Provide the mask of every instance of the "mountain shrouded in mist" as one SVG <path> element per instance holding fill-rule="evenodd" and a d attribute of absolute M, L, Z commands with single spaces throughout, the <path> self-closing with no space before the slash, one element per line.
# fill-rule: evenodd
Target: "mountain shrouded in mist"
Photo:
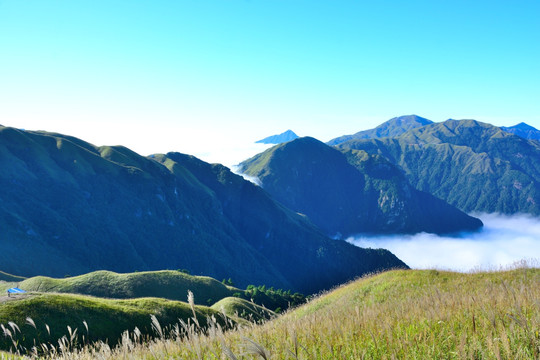
<path fill-rule="evenodd" d="M 408 183 L 400 170 L 379 155 L 371 155 L 363 151 L 350 150 L 342 152 L 313 138 L 301 138 L 284 144 L 278 145 L 242 163 L 241 168 L 247 175 L 257 177 L 265 190 L 286 206 L 309 217 L 314 223 L 330 235 L 339 234 L 346 236 L 358 233 L 411 233 L 420 232 L 447 233 L 478 230 L 482 225 L 481 221 L 466 214 L 427 193 L 418 191 Z"/>
<path fill-rule="evenodd" d="M 380 155 L 403 170 L 411 184 L 420 190 L 428 192 L 467 212 L 479 212 L 510 214 L 521 213 L 540 215 L 540 143 L 517 136 L 492 125 L 472 120 L 448 120 L 444 122 L 427 125 L 404 133 L 394 138 L 353 140 L 337 145 L 341 151 L 360 150 Z"/>
<path fill-rule="evenodd" d="M 193 157 L 177 153 L 144 157 L 122 146 L 95 146 L 73 137 L 57 134 L 0 127 L 0 265 L 5 272 L 29 276 L 36 274 L 54 276 L 74 275 L 100 269 L 122 272 L 163 269 L 187 269 L 192 273 L 221 278 L 231 278 L 240 286 L 258 284 L 311 292 L 332 286 L 364 273 L 380 269 L 406 266 L 386 250 L 361 249 L 344 242 L 329 239 L 306 219 L 277 203 L 261 188 L 232 173 L 225 166 L 208 164 Z"/>

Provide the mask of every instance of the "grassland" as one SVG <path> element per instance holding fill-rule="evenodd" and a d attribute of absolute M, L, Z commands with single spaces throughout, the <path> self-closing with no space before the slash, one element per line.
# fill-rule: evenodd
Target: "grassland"
<path fill-rule="evenodd" d="M 210 306 L 227 297 L 239 297 L 265 307 L 271 310 L 284 309 L 305 302 L 305 297 L 301 294 L 282 290 L 251 285 L 245 290 L 220 282 L 213 278 L 205 276 L 193 276 L 181 271 L 173 270 L 164 270 L 118 274 L 110 271 L 97 271 L 78 276 L 63 278 L 55 278 L 40 276 L 33 277 L 19 282 L 10 282 L 0 281 L 0 292 L 5 292 L 9 287 L 17 286 L 29 292 L 48 293 L 62 293 L 88 295 L 102 298 L 129 299 L 147 297 L 153 297 L 186 302 L 188 290 L 195 294 L 195 304 L 199 305 Z"/>
<path fill-rule="evenodd" d="M 1 304 L 0 323 L 4 334 L 0 338 L 0 346 L 4 349 L 20 350 L 24 353 L 23 348 L 29 349 L 36 344 L 50 343 L 58 345 L 58 340 L 66 336 L 70 341 L 70 346 L 78 345 L 100 341 L 105 341 L 111 345 L 116 344 L 125 330 L 134 331 L 136 327 L 142 335 L 156 335 L 152 325 L 151 316 L 155 316 L 165 328 L 178 323 L 179 319 L 186 322 L 196 314 L 197 322 L 202 326 L 206 326 L 208 318 L 215 316 L 223 326 L 225 321 L 218 311 L 204 306 L 195 306 L 191 307 L 188 303 L 155 298 L 144 298 L 121 300 L 96 298 L 88 296 L 69 294 L 39 294 L 28 296 L 20 300 L 11 301 Z M 73 335 L 77 328 L 77 334 Z"/>
<path fill-rule="evenodd" d="M 210 305 L 237 292 L 242 293 L 242 290 L 224 284 L 211 277 L 201 276 L 194 276 L 178 271 L 164 270 L 121 274 L 109 271 L 98 271 L 74 277 L 60 279 L 40 276 L 30 278 L 20 283 L 20 287 L 28 291 L 70 293 L 88 295 L 106 298 L 127 299 L 145 297 L 156 297 L 173 300 L 186 301 L 188 290 L 196 294 L 195 303 L 201 305 Z"/>
<path fill-rule="evenodd" d="M 210 307 L 217 311 L 221 311 L 229 317 L 234 319 L 239 323 L 246 323 L 245 321 L 252 323 L 261 323 L 276 316 L 274 312 L 264 307 L 244 299 L 233 297 L 229 297 L 223 299 Z"/>
<path fill-rule="evenodd" d="M 28 292 L 9 297 L 0 295 L 0 334 L 0 349 L 10 349 L 24 353 L 37 344 L 56 343 L 65 336 L 72 338 L 72 331 L 77 330 L 79 336 L 72 339 L 78 345 L 105 340 L 110 345 L 116 344 L 125 330 L 133 331 L 136 327 L 142 336 L 155 336 L 150 316 L 156 316 L 156 320 L 170 330 L 179 320 L 196 322 L 201 327 L 207 327 L 209 318 L 214 318 L 217 324 L 230 327 L 236 323 L 261 323 L 276 315 L 271 309 L 287 308 L 292 301 L 305 302 L 303 295 L 252 286 L 245 291 L 226 284 L 209 277 L 188 275 L 182 271 L 160 271 L 120 274 L 108 271 L 98 271 L 79 276 L 59 279 L 40 276 L 29 278 L 19 283 L 0 281 L 0 292 L 17 285 Z M 6 276 L 6 280 L 20 280 L 14 276 Z M 194 312 L 198 315 L 195 321 Z"/>
<path fill-rule="evenodd" d="M 359 279 L 320 296 L 300 307 L 262 325 L 239 326 L 236 330 L 225 332 L 217 325 L 210 324 L 210 330 L 203 332 L 187 331 L 144 342 L 125 336 L 119 346 L 112 348 L 102 343 L 64 354 L 50 356 L 54 358 L 87 359 L 99 358 L 104 359 L 156 359 L 167 358 L 190 359 L 452 359 L 539 359 L 540 353 L 540 270 L 524 267 L 509 271 L 493 272 L 481 272 L 466 274 L 432 270 L 415 271 L 395 270 Z"/>

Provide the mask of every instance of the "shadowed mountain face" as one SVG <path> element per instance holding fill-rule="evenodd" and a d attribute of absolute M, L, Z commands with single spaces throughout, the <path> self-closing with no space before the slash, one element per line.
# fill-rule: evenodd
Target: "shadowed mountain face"
<path fill-rule="evenodd" d="M 408 115 L 404 116 L 396 117 L 387 121 L 373 129 L 358 132 L 352 135 L 345 135 L 331 140 L 326 144 L 331 145 L 338 145 L 350 140 L 367 139 L 391 137 L 396 137 L 411 129 L 418 128 L 433 123 L 432 121 L 415 115 Z"/>
<path fill-rule="evenodd" d="M 370 271 L 405 265 L 387 251 L 364 250 L 341 241 L 331 241 L 305 219 L 273 201 L 263 190 L 235 175 L 222 165 L 210 165 L 192 157 L 176 153 L 143 157 L 122 146 L 97 147 L 75 138 L 58 134 L 26 131 L 0 127 L 0 264 L 4 271 L 28 276 L 35 275 L 62 276 L 66 274 L 74 275 L 100 269 L 122 272 L 165 269 L 188 269 L 191 273 L 208 275 L 217 278 L 232 278 L 237 285 L 261 284 L 307 292 L 317 291 Z"/>
<path fill-rule="evenodd" d="M 507 132 L 512 133 L 523 138 L 531 140 L 540 140 L 540 130 L 537 129 L 527 124 L 522 122 L 522 123 L 509 127 L 502 127 L 500 128 Z"/>
<path fill-rule="evenodd" d="M 352 140 L 337 146 L 343 151 L 360 150 L 379 155 L 400 167 L 405 173 L 410 183 L 420 190 L 428 192 L 467 212 L 494 212 L 508 214 L 521 213 L 540 214 L 540 144 L 509 133 L 492 125 L 471 120 L 449 120 L 409 131 L 395 138 L 389 139 Z"/>
<path fill-rule="evenodd" d="M 409 184 L 399 169 L 380 156 L 372 156 L 363 151 L 350 150 L 341 152 L 312 138 L 302 138 L 272 148 L 242 163 L 242 168 L 245 173 L 259 178 L 264 189 L 286 206 L 307 216 L 318 226 L 331 235 L 345 236 L 360 233 L 413 233 L 418 232 L 447 233 L 478 230 L 482 225 L 481 221 L 466 214 L 427 193 L 419 192 Z"/>

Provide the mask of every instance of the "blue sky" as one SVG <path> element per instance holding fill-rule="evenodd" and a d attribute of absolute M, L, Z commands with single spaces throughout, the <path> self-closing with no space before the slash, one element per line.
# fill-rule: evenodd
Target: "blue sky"
<path fill-rule="evenodd" d="M 443 1 L 197 0 L 182 1 L 102 0 L 0 0 L 0 125 L 60 132 L 80 137 L 97 145 L 123 144 L 143 154 L 172 151 L 191 153 L 209 161 L 229 162 L 247 152 L 245 144 L 290 128 L 299 134 L 313 136 L 325 141 L 337 136 L 373 127 L 395 116 L 414 113 L 438 122 L 451 118 L 471 118 L 499 125 L 511 125 L 524 121 L 540 129 L 540 1 Z"/>

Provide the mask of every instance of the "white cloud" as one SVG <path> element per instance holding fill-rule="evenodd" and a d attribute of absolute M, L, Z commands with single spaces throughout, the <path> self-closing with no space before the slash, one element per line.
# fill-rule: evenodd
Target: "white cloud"
<path fill-rule="evenodd" d="M 230 168 L 233 173 L 241 176 L 246 180 L 251 182 L 257 185 L 258 186 L 262 187 L 262 184 L 259 178 L 242 173 L 240 166 L 236 165 L 234 165 L 230 167 Z"/>
<path fill-rule="evenodd" d="M 508 216 L 491 214 L 476 214 L 484 223 L 484 229 L 477 233 L 470 233 L 457 237 L 449 237 L 423 233 L 414 235 L 370 237 L 361 236 L 349 238 L 348 241 L 360 247 L 383 248 L 390 250 L 399 258 L 412 268 L 420 269 L 429 268 L 446 269 L 460 271 L 467 271 L 477 269 L 496 269 L 503 268 L 525 259 L 537 264 L 540 259 L 540 218 L 523 215 Z"/>

